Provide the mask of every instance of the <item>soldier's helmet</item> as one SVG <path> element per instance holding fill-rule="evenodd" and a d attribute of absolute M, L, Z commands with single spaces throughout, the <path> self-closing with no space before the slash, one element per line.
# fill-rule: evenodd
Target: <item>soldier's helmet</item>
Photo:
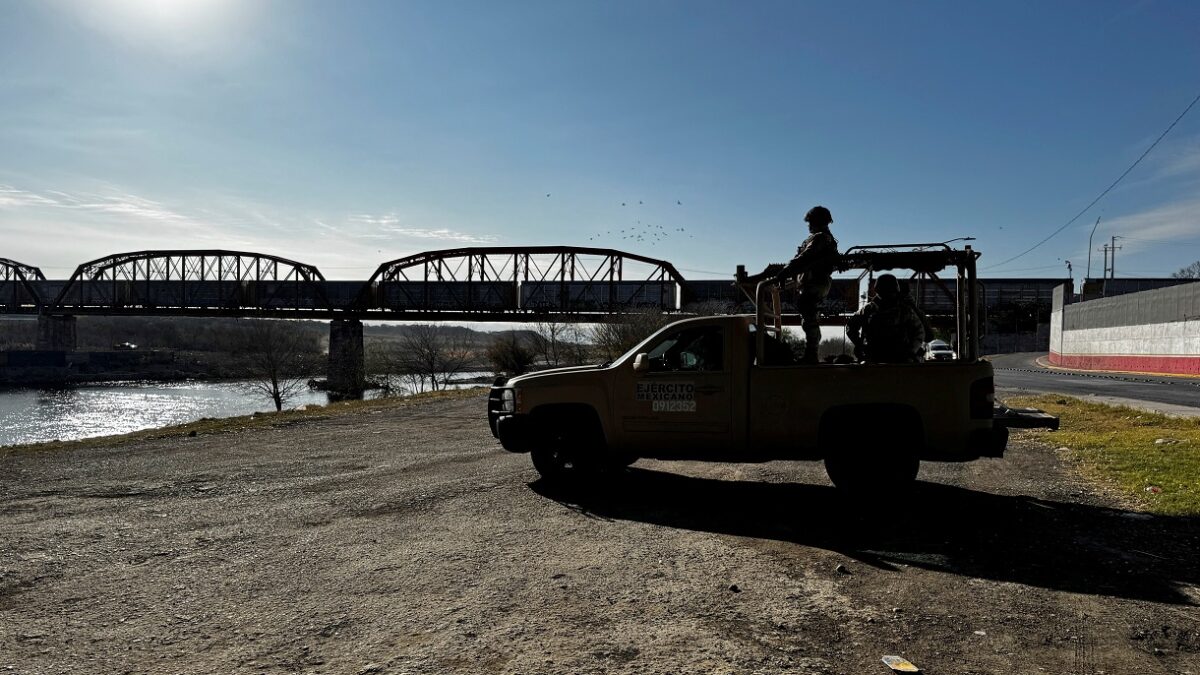
<path fill-rule="evenodd" d="M 886 298 L 892 298 L 897 297 L 900 293 L 900 287 L 898 279 L 894 275 L 885 273 L 880 275 L 875 282 L 875 292 L 879 295 Z"/>
<path fill-rule="evenodd" d="M 818 205 L 811 208 L 805 215 L 804 221 L 813 225 L 826 227 L 833 222 L 831 213 L 826 207 Z"/>

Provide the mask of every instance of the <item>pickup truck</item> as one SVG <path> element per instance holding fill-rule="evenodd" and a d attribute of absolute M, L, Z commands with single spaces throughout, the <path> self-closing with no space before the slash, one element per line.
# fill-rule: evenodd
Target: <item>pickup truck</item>
<path fill-rule="evenodd" d="M 1057 427 L 1057 419 L 1035 410 L 1013 410 L 995 404 L 992 364 L 976 356 L 977 344 L 967 344 L 958 360 L 901 364 L 833 363 L 802 365 L 772 358 L 784 322 L 767 307 L 779 305 L 777 293 L 773 304 L 759 301 L 757 314 L 696 317 L 681 320 L 664 327 L 609 364 L 558 369 L 499 379 L 489 394 L 488 415 L 491 430 L 507 451 L 530 453 L 534 466 L 547 481 L 572 482 L 590 478 L 643 459 L 760 462 L 775 460 L 823 460 L 830 479 L 837 487 L 852 490 L 894 489 L 915 481 L 921 461 L 960 462 L 1003 455 L 1009 427 Z M 970 343 L 971 323 L 959 321 L 960 339 Z M 887 258 L 871 257 L 873 268 L 886 264 Z"/>

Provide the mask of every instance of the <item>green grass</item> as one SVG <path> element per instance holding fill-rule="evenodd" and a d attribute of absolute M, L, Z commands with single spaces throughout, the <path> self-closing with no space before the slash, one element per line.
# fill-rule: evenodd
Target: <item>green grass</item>
<path fill-rule="evenodd" d="M 359 414 L 379 410 L 402 408 L 434 400 L 457 400 L 483 395 L 484 388 L 428 392 L 405 397 L 335 402 L 324 406 L 309 405 L 303 410 L 289 410 L 218 419 L 208 418 L 180 425 L 143 430 L 121 435 L 106 436 L 61 442 L 57 441 L 0 447 L 0 457 L 16 452 L 57 450 L 62 449 L 111 447 L 133 442 L 184 436 L 200 436 L 291 424 L 299 421 L 324 419 L 336 416 Z M 480 404 L 480 420 L 486 419 L 482 404 Z"/>
<path fill-rule="evenodd" d="M 1200 418 L 1177 418 L 1130 408 L 1093 403 L 1059 395 L 1039 395 L 1005 400 L 1011 405 L 1039 408 L 1060 418 L 1060 431 L 1037 437 L 1062 448 L 1065 455 L 1076 464 L 1084 475 L 1115 488 L 1132 502 L 1150 512 L 1173 515 L 1200 515 Z"/>

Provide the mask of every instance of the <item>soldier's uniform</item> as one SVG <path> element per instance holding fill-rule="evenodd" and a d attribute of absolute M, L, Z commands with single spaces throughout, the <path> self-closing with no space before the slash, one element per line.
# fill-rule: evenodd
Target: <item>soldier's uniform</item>
<path fill-rule="evenodd" d="M 791 277 L 796 278 L 799 295 L 797 302 L 797 313 L 801 316 L 806 342 L 805 353 L 800 363 L 816 363 L 821 334 L 817 309 L 827 296 L 832 284 L 832 274 L 840 259 L 836 240 L 828 229 L 832 219 L 831 213 L 824 206 L 816 206 L 809 210 L 804 219 L 809 224 L 810 234 L 797 249 L 797 253 L 787 265 L 770 264 L 763 272 L 742 279 L 743 283 L 756 283 L 765 279 L 784 280 Z"/>
<path fill-rule="evenodd" d="M 797 310 L 803 321 L 803 330 L 806 340 L 806 353 L 810 351 L 814 354 L 821 339 L 821 333 L 818 314 L 818 308 L 828 295 L 832 284 L 832 273 L 839 258 L 836 239 L 827 230 L 811 234 L 798 248 L 796 255 L 784 270 L 797 269 L 802 270 L 796 279 L 799 292 Z"/>
<path fill-rule="evenodd" d="M 914 307 L 897 293 L 881 292 L 861 309 L 847 324 L 847 336 L 855 345 L 856 355 L 863 360 L 876 363 L 906 363 L 919 362 L 924 349 L 925 333 L 923 322 Z M 877 288 L 881 287 L 883 280 L 882 276 L 877 283 Z"/>
<path fill-rule="evenodd" d="M 805 215 L 806 222 L 810 222 L 814 229 L 798 248 L 795 256 L 778 274 L 782 279 L 796 274 L 799 295 L 797 301 L 797 313 L 802 317 L 802 328 L 805 335 L 806 347 L 801 363 L 816 363 L 821 334 L 818 309 L 829 293 L 832 283 L 832 274 L 839 260 L 838 243 L 827 228 L 832 219 L 827 208 L 816 206 Z"/>

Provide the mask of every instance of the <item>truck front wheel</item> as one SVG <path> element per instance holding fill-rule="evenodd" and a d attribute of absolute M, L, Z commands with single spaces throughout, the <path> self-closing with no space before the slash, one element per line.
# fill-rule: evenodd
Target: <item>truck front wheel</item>
<path fill-rule="evenodd" d="M 531 450 L 531 458 L 534 466 L 543 479 L 556 483 L 574 482 L 578 480 L 587 470 L 576 452 L 572 452 L 563 447 L 541 447 Z"/>
<path fill-rule="evenodd" d="M 537 444 L 530 452 L 534 467 L 544 479 L 550 482 L 564 484 L 580 484 L 594 479 L 605 471 L 603 437 L 595 421 L 585 418 L 565 417 L 547 423 Z"/>

